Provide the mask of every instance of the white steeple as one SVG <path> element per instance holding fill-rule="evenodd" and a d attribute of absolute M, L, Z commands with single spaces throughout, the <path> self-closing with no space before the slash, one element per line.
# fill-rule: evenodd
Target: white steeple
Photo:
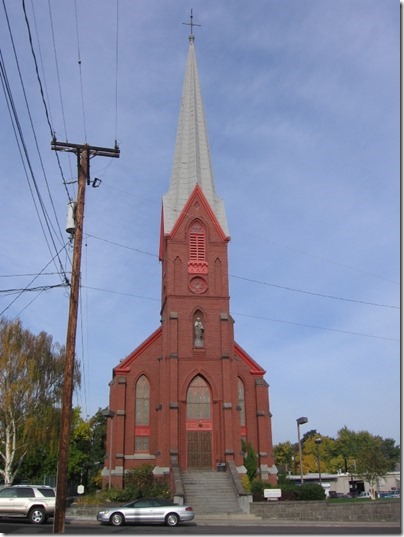
<path fill-rule="evenodd" d="M 163 197 L 163 216 L 164 234 L 169 234 L 173 228 L 196 184 L 200 187 L 219 223 L 225 236 L 229 235 L 223 201 L 216 195 L 202 101 L 194 43 L 194 34 L 189 35 L 189 49 L 181 103 L 175 150 L 169 190 Z"/>

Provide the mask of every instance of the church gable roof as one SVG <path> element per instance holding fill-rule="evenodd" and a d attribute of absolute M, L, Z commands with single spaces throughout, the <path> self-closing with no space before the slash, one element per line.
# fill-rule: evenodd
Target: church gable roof
<path fill-rule="evenodd" d="M 250 371 L 251 375 L 256 376 L 262 376 L 267 372 L 257 363 L 253 359 L 238 343 L 234 342 L 234 347 L 235 353 L 238 357 L 242 359 L 245 364 L 246 364 Z"/>
<path fill-rule="evenodd" d="M 162 328 L 160 327 L 154 332 L 123 360 L 121 361 L 119 365 L 115 367 L 113 371 L 115 375 L 120 375 L 125 374 L 130 372 L 130 367 L 135 360 L 141 355 L 154 343 L 161 337 Z"/>
<path fill-rule="evenodd" d="M 170 234 L 171 237 L 173 237 L 184 220 L 187 215 L 194 214 L 196 218 L 201 216 L 195 212 L 194 208 L 196 204 L 200 203 L 203 207 L 207 213 L 213 224 L 217 232 L 222 240 L 226 241 L 230 240 L 230 237 L 226 236 L 224 232 L 202 190 L 200 185 L 196 184 L 194 189 L 189 198 L 177 220 Z"/>

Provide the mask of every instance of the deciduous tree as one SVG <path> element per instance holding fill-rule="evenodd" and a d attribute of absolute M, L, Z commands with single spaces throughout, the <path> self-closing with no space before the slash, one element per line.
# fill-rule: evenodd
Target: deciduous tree
<path fill-rule="evenodd" d="M 59 412 L 63 386 L 65 350 L 63 346 L 53 343 L 52 337 L 44 332 L 36 335 L 23 328 L 20 320 L 9 321 L 1 317 L 0 322 L 0 474 L 6 484 L 11 484 L 27 452 L 34 449 L 43 442 L 57 441 L 57 428 L 59 424 Z M 79 383 L 80 375 L 76 367 L 75 382 Z"/>
<path fill-rule="evenodd" d="M 385 456 L 383 452 L 383 442 L 381 438 L 370 434 L 366 431 L 358 432 L 358 445 L 356 465 L 356 474 L 369 483 L 372 489 L 376 486 L 378 479 L 384 477 L 387 473 L 389 469 L 388 459 Z"/>

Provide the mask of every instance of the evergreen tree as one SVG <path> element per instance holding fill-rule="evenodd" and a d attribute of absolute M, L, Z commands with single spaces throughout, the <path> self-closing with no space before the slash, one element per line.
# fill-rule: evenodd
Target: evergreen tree
<path fill-rule="evenodd" d="M 251 444 L 251 442 L 249 442 L 247 446 L 244 464 L 247 470 L 247 474 L 250 481 L 251 482 L 253 481 L 256 476 L 257 473 L 258 457 Z"/>

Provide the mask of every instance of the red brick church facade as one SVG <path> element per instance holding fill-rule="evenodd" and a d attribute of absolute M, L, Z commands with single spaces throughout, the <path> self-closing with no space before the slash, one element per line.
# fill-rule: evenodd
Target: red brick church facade
<path fill-rule="evenodd" d="M 276 471 L 274 465 L 268 385 L 264 378 L 265 372 L 234 339 L 234 322 L 230 314 L 227 247 L 230 239 L 223 204 L 216 194 L 212 171 L 194 47 L 194 37 L 191 33 L 172 174 L 168 193 L 163 197 L 160 244 L 160 260 L 162 264 L 162 294 L 160 326 L 114 369 L 110 389 L 109 411 L 113 419 L 108 419 L 107 455 L 103 472 L 104 485 L 122 486 L 125 471 L 144 463 L 153 464 L 156 474 L 170 474 L 174 465 L 183 470 L 196 468 L 216 470 L 217 464 L 233 461 L 240 472 L 244 472 L 242 442 L 250 442 L 258 456 L 258 472 L 262 479 L 276 483 Z"/>

